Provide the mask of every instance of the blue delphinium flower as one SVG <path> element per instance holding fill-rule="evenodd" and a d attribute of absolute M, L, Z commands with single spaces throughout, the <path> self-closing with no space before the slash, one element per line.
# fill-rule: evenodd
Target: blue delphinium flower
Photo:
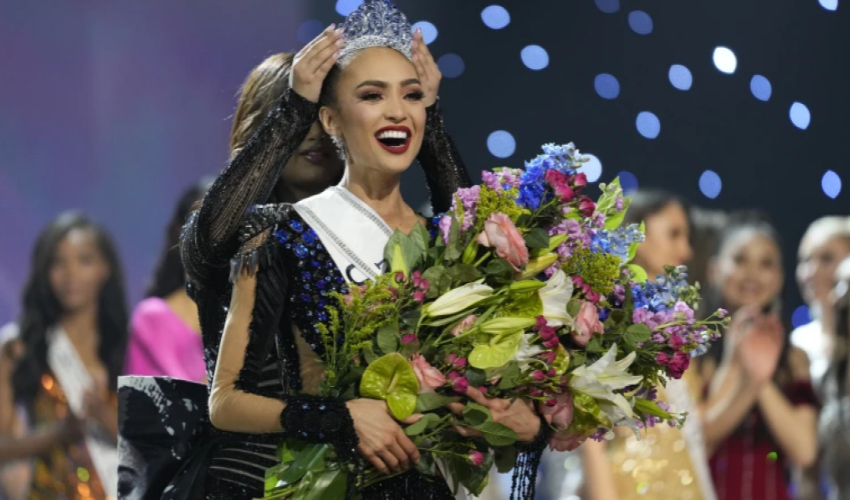
<path fill-rule="evenodd" d="M 642 242 L 644 238 L 637 225 L 630 225 L 630 226 L 618 228 L 614 230 L 598 230 L 591 241 L 591 250 L 595 252 L 602 252 L 612 254 L 618 257 L 625 263 L 628 259 L 629 248 L 632 244 Z"/>

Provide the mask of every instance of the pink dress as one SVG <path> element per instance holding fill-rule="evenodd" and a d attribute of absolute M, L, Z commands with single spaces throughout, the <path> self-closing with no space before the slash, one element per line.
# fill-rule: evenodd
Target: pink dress
<path fill-rule="evenodd" d="M 155 297 L 144 300 L 137 305 L 131 319 L 131 333 L 125 366 L 125 375 L 165 376 L 199 382 L 206 381 L 203 346 L 201 335 L 194 331 L 179 318 L 164 300 Z"/>

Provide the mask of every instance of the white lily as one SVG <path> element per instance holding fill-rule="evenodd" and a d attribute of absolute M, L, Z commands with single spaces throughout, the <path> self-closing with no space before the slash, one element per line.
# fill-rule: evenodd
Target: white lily
<path fill-rule="evenodd" d="M 451 290 L 441 296 L 432 303 L 425 305 L 422 309 L 423 315 L 433 317 L 446 316 L 458 313 L 469 308 L 492 295 L 493 289 L 489 286 L 482 283 L 482 279 Z"/>
<path fill-rule="evenodd" d="M 626 397 L 613 391 L 639 384 L 642 380 L 642 376 L 628 374 L 627 369 L 634 361 L 637 353 L 633 352 L 616 362 L 617 348 L 614 344 L 605 355 L 591 365 L 580 367 L 573 371 L 573 376 L 570 382 L 570 387 L 596 399 L 601 409 L 615 424 L 628 425 L 630 420 L 636 417 L 632 406 Z"/>
<path fill-rule="evenodd" d="M 537 291 L 543 303 L 543 311 L 542 315 L 546 318 L 548 326 L 553 327 L 568 326 L 572 325 L 572 318 L 567 311 L 567 305 L 573 294 L 573 283 L 562 270 L 559 270 L 550 277 L 545 286 Z"/>

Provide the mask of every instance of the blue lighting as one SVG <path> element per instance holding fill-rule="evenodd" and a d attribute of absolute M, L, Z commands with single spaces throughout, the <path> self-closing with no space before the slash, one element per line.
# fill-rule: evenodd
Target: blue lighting
<path fill-rule="evenodd" d="M 510 15 L 506 9 L 499 5 L 492 5 L 485 8 L 481 13 L 481 19 L 487 27 L 497 30 L 506 27 L 510 22 Z"/>
<path fill-rule="evenodd" d="M 302 23 L 297 30 L 296 35 L 297 40 L 302 44 L 306 44 L 315 38 L 323 31 L 326 26 L 320 21 L 310 19 L 312 20 L 307 20 Z"/>
<path fill-rule="evenodd" d="M 422 30 L 423 39 L 426 45 L 430 44 L 436 39 L 438 35 L 438 31 L 436 27 L 431 23 L 427 21 L 420 21 L 412 25 L 412 28 L 414 31 L 418 28 Z"/>
<path fill-rule="evenodd" d="M 628 17 L 628 21 L 629 25 L 633 31 L 639 34 L 644 35 L 650 34 L 653 30 L 653 22 L 650 16 L 644 11 L 637 10 L 631 12 Z"/>
<path fill-rule="evenodd" d="M 620 7 L 620 3 L 619 0 L 595 0 L 596 5 L 602 12 L 610 14 L 619 11 Z"/>
<path fill-rule="evenodd" d="M 713 61 L 718 70 L 727 74 L 733 74 L 737 67 L 737 59 L 733 51 L 729 48 L 720 46 L 721 47 L 716 47 L 713 53 Z"/>
<path fill-rule="evenodd" d="M 793 125 L 800 129 L 804 130 L 808 128 L 811 120 L 811 115 L 809 109 L 802 103 L 798 102 L 794 102 L 791 107 L 789 113 L 790 118 Z"/>
<path fill-rule="evenodd" d="M 796 328 L 803 326 L 811 322 L 812 320 L 809 308 L 805 305 L 801 305 L 795 309 L 793 313 L 791 318 L 792 326 Z"/>
<path fill-rule="evenodd" d="M 772 88 L 771 84 L 767 78 L 761 75 L 756 75 L 751 79 L 750 86 L 752 94 L 758 99 L 762 101 L 767 101 L 770 99 L 772 92 Z"/>
<path fill-rule="evenodd" d="M 363 0 L 337 0 L 336 5 L 336 9 L 337 13 L 343 16 L 347 16 L 363 3 Z"/>
<path fill-rule="evenodd" d="M 837 10 L 838 4 L 838 0 L 819 0 L 820 5 L 825 9 L 831 11 L 833 11 Z"/>
<path fill-rule="evenodd" d="M 834 200 L 840 193 L 842 188 L 842 182 L 840 176 L 835 172 L 829 169 L 823 176 L 821 182 L 821 186 L 825 194 Z"/>
<path fill-rule="evenodd" d="M 511 156 L 515 152 L 516 144 L 514 137 L 508 132 L 503 130 L 499 130 L 490 134 L 487 140 L 487 146 L 490 153 L 499 158 L 506 158 Z"/>
<path fill-rule="evenodd" d="M 626 171 L 622 171 L 617 174 L 618 179 L 619 177 L 620 184 L 625 194 L 631 194 L 638 190 L 638 181 L 635 175 L 630 172 Z"/>
<path fill-rule="evenodd" d="M 533 70 L 541 70 L 547 67 L 549 63 L 549 56 L 545 49 L 537 45 L 529 45 L 522 49 L 521 54 L 521 58 L 526 67 Z"/>
<path fill-rule="evenodd" d="M 670 67 L 668 75 L 671 84 L 676 88 L 680 90 L 686 91 L 691 88 L 693 80 L 691 72 L 686 66 L 675 64 Z"/>
<path fill-rule="evenodd" d="M 437 63 L 442 75 L 447 78 L 457 78 L 465 71 L 465 64 L 463 60 L 458 54 L 448 53 L 438 58 Z"/>
<path fill-rule="evenodd" d="M 720 193 L 722 189 L 722 182 L 718 174 L 711 170 L 705 170 L 702 174 L 699 180 L 699 187 L 702 193 L 709 199 L 715 199 Z"/>
<path fill-rule="evenodd" d="M 657 116 L 651 112 L 647 111 L 639 112 L 636 122 L 636 126 L 639 133 L 644 137 L 650 139 L 655 139 L 659 135 L 661 126 L 660 122 Z"/>
<path fill-rule="evenodd" d="M 611 100 L 619 96 L 620 88 L 619 83 L 615 76 L 605 73 L 596 76 L 594 83 L 595 90 L 600 97 Z"/>
<path fill-rule="evenodd" d="M 601 176 L 603 170 L 601 161 L 594 155 L 583 152 L 583 156 L 587 157 L 588 161 L 583 163 L 577 170 L 579 172 L 585 174 L 588 182 L 597 182 Z"/>

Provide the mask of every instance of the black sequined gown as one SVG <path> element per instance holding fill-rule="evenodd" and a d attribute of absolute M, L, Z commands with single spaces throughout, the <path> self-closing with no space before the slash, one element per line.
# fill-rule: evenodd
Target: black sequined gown
<path fill-rule="evenodd" d="M 317 117 L 317 106 L 289 90 L 252 140 L 213 184 L 200 209 L 185 226 L 180 247 L 189 279 L 189 293 L 198 305 L 209 379 L 213 379 L 232 290 L 230 262 L 256 270 L 256 298 L 249 331 L 248 343 L 234 388 L 244 393 L 287 401 L 287 408 L 281 416 L 285 434 L 250 434 L 226 432 L 210 426 L 204 437 L 194 444 L 195 451 L 162 498 L 247 499 L 263 496 L 264 470 L 276 464 L 275 447 L 290 432 L 296 432 L 301 440 L 333 443 L 336 449 L 353 453 L 357 442 L 348 412 L 342 401 L 298 395 L 303 388 L 301 358 L 306 350 L 322 352 L 315 326 L 324 319 L 324 294 L 345 288 L 345 281 L 316 235 L 288 204 L 256 205 L 268 199 L 284 166 L 304 139 Z M 428 108 L 425 138 L 419 157 L 427 179 L 435 212 L 446 211 L 450 206 L 452 192 L 471 183 L 458 154 L 443 125 L 438 103 Z M 363 499 L 445 499 L 454 498 L 444 481 L 430 481 L 413 471 L 363 490 Z M 537 443 L 519 460 L 533 476 L 542 443 Z"/>

